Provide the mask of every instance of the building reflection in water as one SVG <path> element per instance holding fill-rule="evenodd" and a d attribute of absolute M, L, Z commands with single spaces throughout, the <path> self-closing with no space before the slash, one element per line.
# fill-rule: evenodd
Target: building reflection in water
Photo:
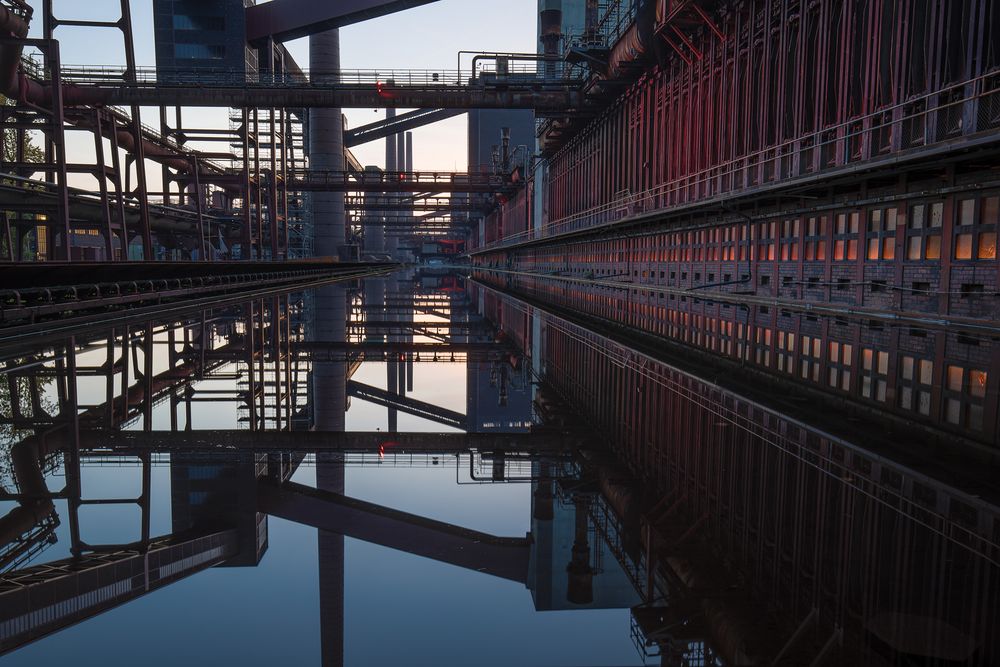
<path fill-rule="evenodd" d="M 214 566 L 254 567 L 267 558 L 269 516 L 317 528 L 322 664 L 344 664 L 344 538 L 350 537 L 524 584 L 537 610 L 631 609 L 633 639 L 644 656 L 666 665 L 995 664 L 1000 522 L 987 469 L 956 455 L 939 467 L 920 465 L 921 446 L 964 439 L 979 447 L 996 431 L 993 393 L 929 387 L 923 400 L 919 367 L 883 370 L 875 332 L 855 323 L 821 320 L 772 325 L 771 344 L 739 324 L 765 321 L 765 314 L 734 308 L 675 348 L 663 344 L 676 334 L 606 324 L 597 311 L 570 307 L 570 294 L 480 275 L 491 286 L 446 275 L 404 273 L 297 294 L 275 296 L 108 329 L 99 327 L 44 341 L 47 349 L 4 349 L 3 516 L 0 520 L 0 650 L 5 653 Z M 347 496 L 346 470 L 354 466 L 454 465 L 459 481 L 470 484 L 523 484 L 532 501 L 528 536 L 496 536 Z M 867 427 L 893 395 L 883 411 L 900 417 L 907 386 L 914 406 L 956 400 L 972 429 L 956 429 L 950 420 L 914 419 L 905 452 L 884 432 Z M 465 414 L 418 399 L 414 368 L 424 362 L 465 364 Z M 122 544 L 88 543 L 80 531 L 79 512 L 119 504 L 139 508 L 138 540 Z M 138 494 L 124 499 L 85 487 L 85 467 L 110 463 L 134 465 Z M 796 349 L 794 377 L 763 354 L 792 354 L 776 342 L 783 331 L 811 331 L 827 353 L 839 342 L 837 362 L 826 356 L 813 380 L 811 342 Z M 151 469 L 170 466 L 170 534 L 152 534 Z M 351 401 L 371 402 L 385 412 L 380 432 L 345 432 Z M 452 434 L 398 433 L 399 412 L 451 428 Z M 926 362 L 976 375 L 978 360 L 949 358 L 946 343 Z M 364 363 L 385 364 L 385 389 L 354 379 Z M 69 523 L 69 558 L 46 558 L 62 521 Z M 829 423 L 825 401 L 850 402 L 851 423 Z M 302 465 L 316 465 L 315 488 L 292 479 Z M 709 364 L 709 356 L 728 356 L 743 370 Z M 237 428 L 217 416 L 233 407 Z M 951 334 L 929 331 L 931 341 Z"/>

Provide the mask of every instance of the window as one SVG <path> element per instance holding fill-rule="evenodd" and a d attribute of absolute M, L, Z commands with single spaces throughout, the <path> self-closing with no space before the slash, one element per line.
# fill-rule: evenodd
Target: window
<path fill-rule="evenodd" d="M 857 237 L 859 232 L 860 222 L 860 213 L 856 211 L 849 214 L 840 213 L 836 217 L 834 232 L 834 251 L 833 260 L 838 261 L 848 261 L 857 259 L 858 245 Z"/>
<path fill-rule="evenodd" d="M 996 260 L 998 204 L 1000 197 L 990 196 L 978 201 L 973 198 L 957 201 L 955 245 L 954 259 L 959 260 Z"/>
<path fill-rule="evenodd" d="M 923 259 L 934 260 L 940 259 L 941 249 L 941 230 L 943 215 L 943 202 L 936 202 L 929 205 L 925 204 L 918 204 L 910 207 L 906 236 L 906 260 L 919 260 Z"/>
<path fill-rule="evenodd" d="M 808 218 L 806 226 L 805 247 L 805 261 L 825 261 L 826 255 L 827 218 L 823 216 L 821 217 L 812 217 Z"/>
<path fill-rule="evenodd" d="M 799 259 L 800 220 L 796 219 L 792 220 L 784 220 L 781 224 L 781 261 L 794 261 Z"/>
<path fill-rule="evenodd" d="M 179 43 L 175 43 L 175 57 L 181 59 L 223 59 L 225 56 L 225 47 L 220 45 L 193 44 Z"/>
<path fill-rule="evenodd" d="M 984 412 L 983 403 L 986 394 L 987 382 L 987 372 L 976 369 L 968 369 L 958 366 L 947 366 L 944 388 L 944 420 L 949 424 L 978 431 L 983 431 L 983 416 Z"/>
<path fill-rule="evenodd" d="M 178 13 L 173 15 L 173 26 L 175 30 L 192 30 L 225 31 L 225 19 L 221 16 L 210 16 L 182 14 Z"/>
<path fill-rule="evenodd" d="M 899 404 L 901 408 L 913 411 L 925 416 L 930 416 L 931 392 L 933 381 L 933 362 L 929 360 L 924 360 L 909 356 L 902 356 L 901 359 L 899 375 L 900 379 Z"/>
<path fill-rule="evenodd" d="M 830 387 L 850 392 L 851 384 L 851 370 L 853 362 L 853 345 L 848 343 L 842 343 L 831 341 L 828 347 L 828 383 Z"/>
<path fill-rule="evenodd" d="M 863 397 L 885 403 L 886 397 L 888 370 L 888 353 L 870 348 L 864 348 L 862 355 L 862 380 L 861 393 Z"/>
<path fill-rule="evenodd" d="M 804 379 L 810 379 L 815 382 L 820 382 L 821 342 L 819 338 L 803 335 L 800 349 L 802 358 L 801 365 L 801 377 Z"/>
<path fill-rule="evenodd" d="M 871 261 L 886 260 L 894 260 L 895 252 L 895 243 L 897 220 L 897 212 L 896 207 L 884 209 L 876 209 L 869 212 L 866 258 Z"/>
<path fill-rule="evenodd" d="M 794 333 L 788 333 L 779 330 L 778 335 L 777 369 L 793 375 L 795 366 L 794 359 L 796 337 Z"/>
<path fill-rule="evenodd" d="M 770 352 L 772 335 L 772 331 L 768 328 L 759 328 L 756 332 L 755 340 L 756 356 L 756 364 L 766 367 L 770 366 Z"/>

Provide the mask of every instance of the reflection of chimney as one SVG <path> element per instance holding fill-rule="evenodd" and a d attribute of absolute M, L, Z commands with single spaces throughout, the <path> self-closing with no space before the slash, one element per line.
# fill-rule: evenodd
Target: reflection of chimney
<path fill-rule="evenodd" d="M 589 604 L 593 602 L 593 571 L 589 563 L 590 547 L 588 540 L 588 500 L 586 496 L 578 493 L 574 497 L 575 519 L 575 533 L 571 561 L 567 568 L 568 575 L 567 600 L 574 604 Z"/>
<path fill-rule="evenodd" d="M 560 9 L 547 9 L 540 12 L 540 40 L 543 46 L 543 53 L 546 57 L 545 74 L 547 78 L 554 78 L 556 74 L 556 65 L 555 58 L 558 57 L 559 46 L 561 39 L 561 27 L 562 13 Z"/>
<path fill-rule="evenodd" d="M 554 517 L 554 500 L 553 485 L 550 473 L 550 463 L 546 461 L 541 461 L 539 465 L 540 469 L 539 480 L 534 492 L 533 515 L 534 519 L 540 521 L 551 521 Z"/>
<path fill-rule="evenodd" d="M 597 41 L 598 15 L 598 0 L 586 0 L 585 11 L 585 40 L 588 45 L 594 45 Z"/>
<path fill-rule="evenodd" d="M 502 172 L 505 176 L 509 174 L 511 170 L 510 159 L 510 127 L 501 127 L 501 158 Z"/>

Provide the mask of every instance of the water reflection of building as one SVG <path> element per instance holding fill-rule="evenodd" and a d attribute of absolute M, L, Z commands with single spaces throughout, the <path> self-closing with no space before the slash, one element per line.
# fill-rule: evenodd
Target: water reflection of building
<path fill-rule="evenodd" d="M 507 297 L 504 303 L 543 318 L 544 383 L 612 444 L 627 469 L 621 484 L 640 505 L 610 514 L 609 544 L 645 598 L 633 611 L 637 634 L 669 660 L 717 656 L 728 664 L 953 664 L 992 665 L 1000 652 L 995 635 L 999 512 L 988 473 L 957 457 L 930 465 L 920 463 L 918 440 L 900 452 L 890 434 L 823 417 L 802 401 L 770 406 L 765 394 L 729 380 L 724 385 L 696 373 L 691 352 L 670 357 L 676 365 L 656 359 L 674 348 L 644 346 L 640 328 L 606 326 L 601 336 L 599 322 L 582 327 L 590 308 L 568 309 L 573 290 L 537 287 L 533 306 Z M 726 327 L 713 329 L 711 348 L 725 356 L 730 348 L 717 346 Z M 878 378 L 866 383 L 855 377 L 849 386 L 878 388 Z M 589 303 L 614 305 L 614 290 Z M 707 336 L 696 329 L 689 334 L 697 344 L 709 345 Z M 862 351 L 871 337 L 856 334 L 854 344 Z M 627 518 L 639 515 L 642 523 L 630 526 Z M 588 382 L 580 382 L 580 369 L 587 369 Z M 957 363 L 943 359 L 934 363 L 951 367 Z M 809 360 L 796 357 L 796 370 Z M 948 334 L 932 332 L 939 342 Z"/>

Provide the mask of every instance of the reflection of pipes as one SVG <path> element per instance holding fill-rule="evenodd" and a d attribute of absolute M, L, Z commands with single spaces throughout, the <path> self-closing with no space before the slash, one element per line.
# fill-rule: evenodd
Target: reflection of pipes
<path fill-rule="evenodd" d="M 54 505 L 52 501 L 42 473 L 37 444 L 32 440 L 19 442 L 12 447 L 11 452 L 12 473 L 21 494 L 19 506 L 10 511 L 7 515 L 0 517 L 0 545 L 6 545 L 15 541 L 28 532 L 47 517 L 54 511 Z"/>
<path fill-rule="evenodd" d="M 701 606 L 712 640 L 712 644 L 729 665 L 751 665 L 760 664 L 762 653 L 759 640 L 754 631 L 754 618 L 751 611 L 739 603 L 735 597 L 727 598 L 708 595 L 704 595 L 701 600 Z M 668 556 L 666 561 L 676 578 L 690 590 L 711 590 L 718 587 L 719 578 L 699 562 L 682 557 Z"/>
<path fill-rule="evenodd" d="M 554 497 L 553 482 L 550 469 L 551 465 L 548 461 L 541 461 L 539 464 L 540 468 L 539 479 L 533 495 L 533 518 L 538 521 L 551 521 L 554 517 Z"/>
<path fill-rule="evenodd" d="M 590 565 L 590 547 L 588 538 L 589 516 L 589 498 L 584 494 L 576 494 L 574 498 L 575 520 L 575 530 L 571 561 L 567 568 L 568 576 L 567 600 L 574 604 L 589 604 L 593 602 L 593 570 Z"/>

